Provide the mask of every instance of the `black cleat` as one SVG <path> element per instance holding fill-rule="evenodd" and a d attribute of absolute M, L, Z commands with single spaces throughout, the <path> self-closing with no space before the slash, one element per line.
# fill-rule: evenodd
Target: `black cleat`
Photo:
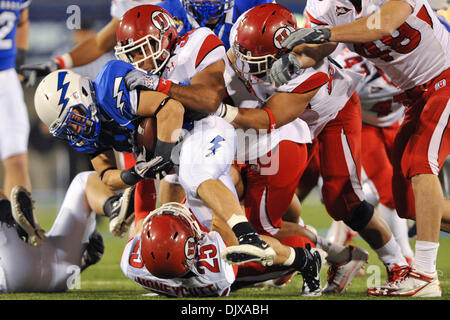
<path fill-rule="evenodd" d="M 222 251 L 221 256 L 223 260 L 230 264 L 239 265 L 249 262 L 258 262 L 265 266 L 269 266 L 273 264 L 273 260 L 275 259 L 276 255 L 275 251 L 264 241 L 255 233 L 250 233 L 241 236 L 238 239 L 239 244 L 236 246 L 231 246 Z"/>
<path fill-rule="evenodd" d="M 135 216 L 134 211 L 134 198 L 135 186 L 127 188 L 121 196 L 116 201 L 112 203 L 112 207 L 111 212 L 109 216 L 110 220 L 109 229 L 112 234 L 119 237 L 123 237 L 130 227 L 133 221 Z"/>
<path fill-rule="evenodd" d="M 104 244 L 102 236 L 98 231 L 94 230 L 94 231 L 89 238 L 89 242 L 82 255 L 81 270 L 82 271 L 91 265 L 98 263 L 101 259 L 103 255 L 104 251 Z"/>
<path fill-rule="evenodd" d="M 34 214 L 33 199 L 32 201 L 31 195 L 23 186 L 15 186 L 11 192 L 11 205 L 12 215 L 15 221 L 15 227 L 20 238 L 25 242 L 33 246 L 39 247 L 46 240 L 45 231 L 40 226 Z"/>
<path fill-rule="evenodd" d="M 311 248 L 308 244 L 305 251 L 307 254 L 307 262 L 305 268 L 301 272 L 303 277 L 302 296 L 322 296 L 321 288 L 320 277 L 320 272 L 322 264 L 321 256 L 320 256 L 319 252 L 315 250 L 311 253 Z"/>

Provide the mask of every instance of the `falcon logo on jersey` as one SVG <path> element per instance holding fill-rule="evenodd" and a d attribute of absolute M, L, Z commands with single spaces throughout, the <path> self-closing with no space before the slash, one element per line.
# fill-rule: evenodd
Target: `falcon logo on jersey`
<path fill-rule="evenodd" d="M 273 40 L 274 44 L 277 49 L 281 49 L 283 48 L 281 44 L 284 39 L 288 37 L 288 35 L 292 33 L 295 29 L 291 27 L 287 26 L 285 26 L 280 28 L 275 32 Z"/>
<path fill-rule="evenodd" d="M 116 105 L 117 109 L 119 109 L 122 116 L 124 114 L 123 111 L 124 102 L 122 101 L 123 91 L 124 90 L 120 90 L 120 87 L 123 77 L 117 77 L 116 79 L 115 77 L 113 92 L 113 97 L 116 101 Z"/>
<path fill-rule="evenodd" d="M 336 6 L 336 12 L 337 16 L 339 16 L 344 15 L 351 11 L 352 11 L 352 9 L 344 7 Z"/>
<path fill-rule="evenodd" d="M 167 30 L 171 26 L 177 28 L 176 24 L 170 16 L 164 12 L 160 11 L 154 11 L 152 14 L 151 18 L 153 23 L 159 30 L 163 31 Z"/>

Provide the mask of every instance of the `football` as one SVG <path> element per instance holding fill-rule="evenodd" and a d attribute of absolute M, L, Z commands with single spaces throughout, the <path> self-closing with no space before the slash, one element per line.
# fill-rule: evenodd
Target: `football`
<path fill-rule="evenodd" d="M 145 147 L 147 154 L 147 158 L 152 157 L 154 150 L 156 146 L 157 136 L 157 122 L 155 118 L 148 117 L 143 119 L 140 123 L 137 129 L 136 138 L 137 145 L 139 149 Z"/>

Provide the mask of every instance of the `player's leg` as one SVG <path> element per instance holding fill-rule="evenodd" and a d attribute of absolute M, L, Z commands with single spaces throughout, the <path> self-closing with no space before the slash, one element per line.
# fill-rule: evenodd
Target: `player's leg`
<path fill-rule="evenodd" d="M 16 185 L 21 185 L 31 192 L 31 184 L 29 175 L 27 153 L 29 132 L 30 128 L 28 114 L 26 106 L 24 102 L 22 89 L 14 68 L 0 72 L 0 81 L 2 85 L 0 89 L 0 109 L 2 116 L 0 119 L 0 133 L 2 137 L 0 140 L 0 157 L 2 160 L 5 172 L 4 177 L 4 191 L 9 198 L 12 188 Z"/>
<path fill-rule="evenodd" d="M 392 235 L 388 226 L 379 214 L 375 212 L 373 206 L 366 201 L 360 180 L 361 166 L 361 110 L 358 97 L 354 95 L 334 120 L 330 121 L 319 136 L 320 144 L 320 154 L 321 172 L 324 182 L 322 193 L 325 205 L 329 214 L 336 220 L 342 220 L 355 231 L 359 233 L 376 252 L 381 261 L 387 266 L 408 266 L 397 243 Z"/>
<path fill-rule="evenodd" d="M 410 246 L 407 231 L 408 229 L 406 220 L 399 217 L 395 209 L 395 205 L 392 190 L 392 182 L 393 170 L 390 158 L 389 151 L 391 148 L 390 143 L 393 139 L 398 127 L 396 124 L 393 128 L 382 128 L 369 125 L 363 124 L 362 131 L 362 140 L 364 143 L 362 147 L 362 162 L 368 183 L 375 187 L 378 198 L 378 204 L 376 208 L 388 225 L 397 242 L 400 246 L 403 254 L 410 264 L 414 255 Z"/>
<path fill-rule="evenodd" d="M 178 177 L 175 173 L 167 176 L 163 178 L 165 179 L 160 180 L 159 187 L 158 200 L 160 205 L 170 202 L 177 202 L 181 203 L 185 199 L 186 195 L 183 188 L 178 181 Z"/>
<path fill-rule="evenodd" d="M 233 263 L 240 263 L 250 259 L 257 259 L 264 263 L 270 263 L 275 254 L 269 246 L 261 240 L 254 229 L 247 220 L 242 209 L 230 176 L 230 167 L 234 159 L 236 148 L 236 134 L 233 127 L 221 118 L 209 117 L 196 122 L 194 128 L 181 146 L 179 171 L 179 181 L 186 193 L 187 202 L 191 205 L 199 199 L 216 214 L 225 221 L 233 231 L 238 239 L 239 245 L 228 247 L 224 254 Z M 232 185 L 226 185 L 220 178 L 222 176 L 228 176 Z"/>

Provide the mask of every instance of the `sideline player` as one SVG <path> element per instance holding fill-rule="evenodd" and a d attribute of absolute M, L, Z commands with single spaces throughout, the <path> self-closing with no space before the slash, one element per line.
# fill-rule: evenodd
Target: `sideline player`
<path fill-rule="evenodd" d="M 121 268 L 125 276 L 138 283 L 144 288 L 165 296 L 178 297 L 226 296 L 230 293 L 232 284 L 239 283 L 239 268 L 251 269 L 258 274 L 262 273 L 269 277 L 275 278 L 298 271 L 307 274 L 320 283 L 319 273 L 321 264 L 320 255 L 317 251 L 311 251 L 299 246 L 305 246 L 305 240 L 300 237 L 290 240 L 294 247 L 284 245 L 270 237 L 263 237 L 277 251 L 277 256 L 274 262 L 275 266 L 258 268 L 258 264 L 247 263 L 239 266 L 231 265 L 221 259 L 221 253 L 227 246 L 219 233 L 201 228 L 193 215 L 186 206 L 178 203 L 167 203 L 136 222 L 132 235 L 123 252 L 121 262 Z"/>
<path fill-rule="evenodd" d="M 236 71 L 249 87 L 264 103 L 264 109 L 246 109 L 223 105 L 225 118 L 236 126 L 241 128 L 270 129 L 281 127 L 300 117 L 307 122 L 314 138 L 318 138 L 320 145 L 321 174 L 324 178 L 323 197 L 328 213 L 336 220 L 343 220 L 361 235 L 377 253 L 383 264 L 393 266 L 389 272 L 393 276 L 408 266 L 396 242 L 384 220 L 374 211 L 372 206 L 364 200 L 360 179 L 360 159 L 361 109 L 358 98 L 354 93 L 355 86 L 348 73 L 324 59 L 312 68 L 299 70 L 297 75 L 286 84 L 276 89 L 268 83 L 266 77 L 272 62 L 283 53 L 279 45 L 284 36 L 294 31 L 296 26 L 293 18 L 287 22 L 283 20 L 292 15 L 286 8 L 272 3 L 255 7 L 243 15 L 235 26 L 236 32 L 231 48 L 236 61 L 232 62 Z"/>
<path fill-rule="evenodd" d="M 335 0 L 327 0 L 319 3 L 307 2 L 306 11 L 319 28 L 298 30 L 290 35 L 283 42 L 283 46 L 305 56 L 305 48 L 315 53 L 319 59 L 334 50 L 337 42 L 345 42 L 349 49 L 354 51 L 366 58 L 387 74 L 398 87 L 405 91 L 400 97 L 403 104 L 407 107 L 405 118 L 396 137 L 393 152 L 393 164 L 394 168 L 393 185 L 395 203 L 398 214 L 402 217 L 416 219 L 417 231 L 416 251 L 412 267 L 406 271 L 395 281 L 388 280 L 385 286 L 368 290 L 369 294 L 389 296 L 419 296 L 426 297 L 441 296 L 442 292 L 436 269 L 436 260 L 439 244 L 439 229 L 450 231 L 450 201 L 444 199 L 438 174 L 450 151 L 448 121 L 450 106 L 448 102 L 450 95 L 449 79 L 450 75 L 448 54 L 450 45 L 450 35 L 438 19 L 427 1 L 419 0 L 393 0 L 371 3 L 345 1 L 339 4 L 346 13 L 335 14 Z M 279 68 L 282 61 L 274 67 Z"/>
<path fill-rule="evenodd" d="M 27 108 L 24 101 L 23 91 L 15 67 L 18 67 L 25 62 L 26 54 L 28 47 L 28 33 L 29 29 L 28 10 L 31 0 L 12 0 L 10 1 L 0 1 L 1 30 L 0 35 L 0 83 L 2 84 L 0 90 L 0 106 L 2 113 L 0 125 L 1 132 L 0 147 L 0 157 L 2 161 L 4 169 L 4 176 L 3 189 L 8 197 L 14 185 L 22 185 L 31 191 L 31 184 L 28 167 L 28 141 L 30 128 Z"/>
<path fill-rule="evenodd" d="M 59 292 L 68 290 L 73 284 L 79 274 L 89 266 L 96 263 L 101 259 L 104 249 L 102 235 L 95 230 L 96 221 L 95 214 L 104 215 L 103 208 L 105 204 L 112 199 L 116 199 L 114 193 L 105 186 L 94 172 L 82 172 L 77 175 L 70 184 L 58 214 L 50 231 L 46 233 L 41 229 L 33 211 L 33 202 L 29 193 L 25 188 L 17 186 L 12 190 L 10 202 L 2 193 L 0 201 L 0 263 L 0 293 L 35 292 Z"/>

